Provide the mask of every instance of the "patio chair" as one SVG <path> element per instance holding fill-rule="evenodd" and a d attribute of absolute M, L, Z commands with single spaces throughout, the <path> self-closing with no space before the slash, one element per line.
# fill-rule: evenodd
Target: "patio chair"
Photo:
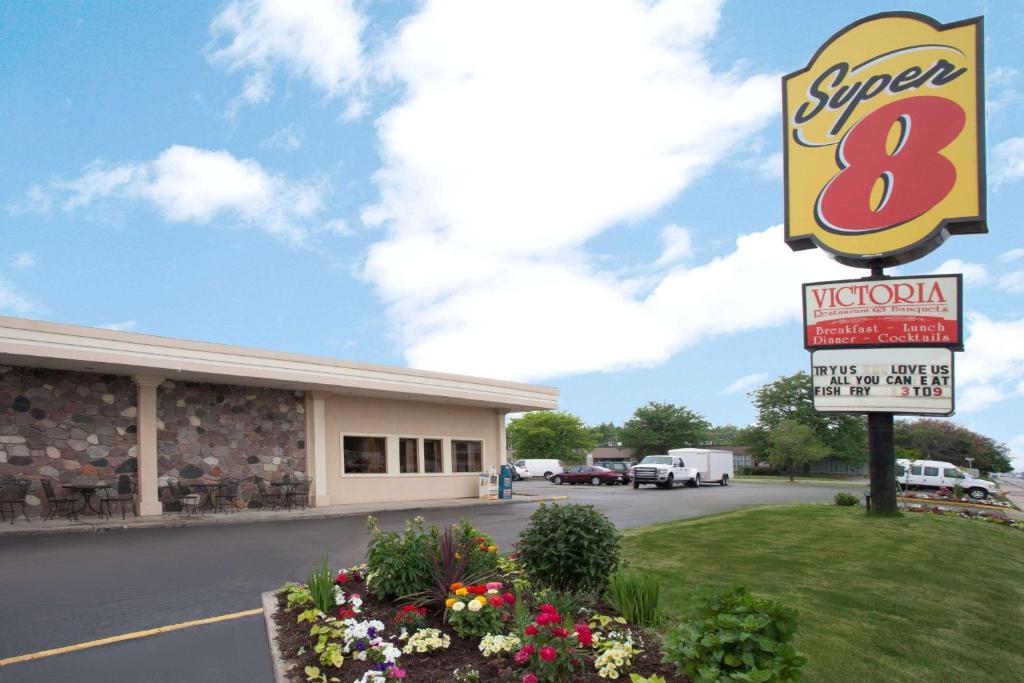
<path fill-rule="evenodd" d="M 41 479 L 40 483 L 49 507 L 48 515 L 43 519 L 48 520 L 53 519 L 59 513 L 63 514 L 69 519 L 73 516 L 77 516 L 74 510 L 74 505 L 78 500 L 77 496 L 60 495 L 56 495 L 52 482 L 48 479 Z"/>
<path fill-rule="evenodd" d="M 293 474 L 293 482 L 298 482 L 286 493 L 286 504 L 289 509 L 293 506 L 300 507 L 304 510 L 307 505 L 310 492 L 310 479 L 298 474 Z"/>
<path fill-rule="evenodd" d="M 239 493 L 239 483 L 237 479 L 231 478 L 225 478 L 220 481 L 224 484 L 217 492 L 213 500 L 214 509 L 218 511 L 224 509 L 233 512 L 238 511 L 235 503 Z"/>
<path fill-rule="evenodd" d="M 115 505 L 119 507 L 123 520 L 126 516 L 126 510 L 130 508 L 134 516 L 138 516 L 136 505 L 136 488 L 130 477 L 126 475 L 120 475 L 115 488 L 111 487 L 103 490 L 100 496 L 100 513 L 108 519 L 112 517 L 112 509 Z"/>
<path fill-rule="evenodd" d="M 26 521 L 30 521 L 25 510 L 25 499 L 31 482 L 27 480 L 17 479 L 10 477 L 5 478 L 6 483 L 0 484 L 0 521 L 6 521 L 6 510 L 10 510 L 11 516 L 11 524 L 13 524 L 16 516 L 15 508 L 19 508 Z"/>
<path fill-rule="evenodd" d="M 196 512 L 200 501 L 200 496 L 192 491 L 186 486 L 179 483 L 176 479 L 168 478 L 167 481 L 168 487 L 174 500 L 181 506 L 181 511 L 187 514 L 192 514 Z"/>
<path fill-rule="evenodd" d="M 286 503 L 286 497 L 283 491 L 279 489 L 275 490 L 270 484 L 257 475 L 254 475 L 254 482 L 262 505 L 265 509 L 270 504 L 272 510 L 276 510 L 282 505 Z"/>

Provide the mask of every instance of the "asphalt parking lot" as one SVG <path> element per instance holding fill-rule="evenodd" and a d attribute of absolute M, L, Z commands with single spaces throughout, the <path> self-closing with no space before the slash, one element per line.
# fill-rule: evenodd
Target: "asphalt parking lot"
<path fill-rule="evenodd" d="M 300 580 L 325 552 L 334 568 L 362 562 L 367 538 L 364 518 L 286 520 L 278 522 L 210 527 L 142 529 L 96 533 L 8 538 L 0 541 L 0 581 L 4 617 L 0 621 L 0 659 L 120 634 L 259 607 L 259 594 L 290 580 Z M 206 680 L 250 682 L 272 680 L 261 617 L 244 618 L 0 667 L 0 682 L 15 683 L 49 680 L 167 682 Z M 569 501 L 595 505 L 622 529 L 753 506 L 795 502 L 829 502 L 837 490 L 861 491 L 861 486 L 793 485 L 781 482 L 668 489 L 553 484 L 545 481 L 523 481 L 514 486 L 519 493 L 566 496 Z M 506 504 L 488 503 L 467 508 L 422 510 L 427 523 L 446 524 L 464 517 L 491 534 L 503 549 L 509 549 L 539 503 L 528 500 Z M 399 530 L 416 511 L 378 513 L 382 527 Z"/>

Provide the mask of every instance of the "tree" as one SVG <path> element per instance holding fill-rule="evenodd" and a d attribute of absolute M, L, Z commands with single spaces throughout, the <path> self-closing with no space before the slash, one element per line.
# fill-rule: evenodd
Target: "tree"
<path fill-rule="evenodd" d="M 818 412 L 813 408 L 811 376 L 802 371 L 788 376 L 783 376 L 755 391 L 751 395 L 758 412 L 758 426 L 771 432 L 778 428 L 784 421 L 789 420 L 803 425 L 809 428 L 826 451 L 824 457 L 833 457 L 852 464 L 864 463 L 867 457 L 867 437 L 864 417 Z M 758 455 L 767 455 L 767 453 L 754 451 Z"/>
<path fill-rule="evenodd" d="M 681 406 L 653 401 L 636 409 L 632 417 L 624 423 L 620 431 L 621 440 L 624 446 L 636 448 L 636 454 L 641 457 L 650 454 L 667 453 L 669 449 L 701 445 L 705 442 L 707 433 L 711 426 L 704 417 Z"/>
<path fill-rule="evenodd" d="M 778 425 L 767 434 L 768 460 L 777 465 L 789 474 L 790 481 L 794 481 L 794 475 L 797 468 L 801 468 L 805 465 L 820 460 L 828 455 L 828 449 L 822 444 L 812 428 L 793 419 L 783 419 Z"/>
<path fill-rule="evenodd" d="M 967 467 L 967 457 L 972 459 L 970 466 L 985 472 L 1007 472 L 1013 470 L 1009 457 L 1009 448 L 1004 444 L 949 421 L 925 418 L 912 421 L 898 421 L 895 426 L 895 443 L 902 456 L 907 453 L 918 452 L 917 458 L 947 461 L 957 465 Z"/>
<path fill-rule="evenodd" d="M 732 445 L 742 443 L 737 440 L 739 435 L 744 431 L 739 427 L 732 424 L 726 424 L 710 428 L 706 436 L 706 444 L 713 445 Z"/>
<path fill-rule="evenodd" d="M 611 422 L 606 422 L 593 426 L 589 426 L 588 430 L 597 446 L 605 445 L 615 446 L 620 440 L 620 428 Z"/>
<path fill-rule="evenodd" d="M 510 421 L 506 430 L 509 445 L 516 451 L 516 456 L 520 458 L 555 458 L 567 463 L 581 462 L 595 443 L 589 431 L 577 416 L 563 412 L 542 411 L 527 413 Z"/>

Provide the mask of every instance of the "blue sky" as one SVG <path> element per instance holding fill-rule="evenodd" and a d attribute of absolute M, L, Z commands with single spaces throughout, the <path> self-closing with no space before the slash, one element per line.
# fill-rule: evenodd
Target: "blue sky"
<path fill-rule="evenodd" d="M 648 399 L 684 404 L 718 423 L 747 424 L 754 416 L 746 392 L 764 381 L 808 367 L 798 322 L 801 281 L 862 275 L 813 252 L 791 253 L 782 243 L 779 76 L 802 66 L 824 40 L 847 23 L 893 6 L 878 2 L 635 1 L 567 2 L 273 2 L 7 3 L 0 5 L 0 136 L 0 314 L 552 384 L 562 388 L 562 406 L 590 422 L 621 421 Z M 1024 245 L 1017 219 L 1024 211 L 1024 126 L 1017 111 L 1024 103 L 1024 6 L 1018 2 L 903 2 L 901 6 L 947 22 L 984 14 L 986 37 L 989 235 L 957 237 L 901 272 L 964 271 L 968 351 L 958 355 L 958 422 L 1006 442 L 1024 457 Z"/>

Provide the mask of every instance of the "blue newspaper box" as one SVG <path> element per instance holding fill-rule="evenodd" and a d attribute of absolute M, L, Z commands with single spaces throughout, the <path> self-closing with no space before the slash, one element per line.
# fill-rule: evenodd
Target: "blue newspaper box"
<path fill-rule="evenodd" d="M 499 499 L 511 499 L 512 495 L 512 471 L 511 466 L 507 464 L 502 464 L 499 476 Z"/>

